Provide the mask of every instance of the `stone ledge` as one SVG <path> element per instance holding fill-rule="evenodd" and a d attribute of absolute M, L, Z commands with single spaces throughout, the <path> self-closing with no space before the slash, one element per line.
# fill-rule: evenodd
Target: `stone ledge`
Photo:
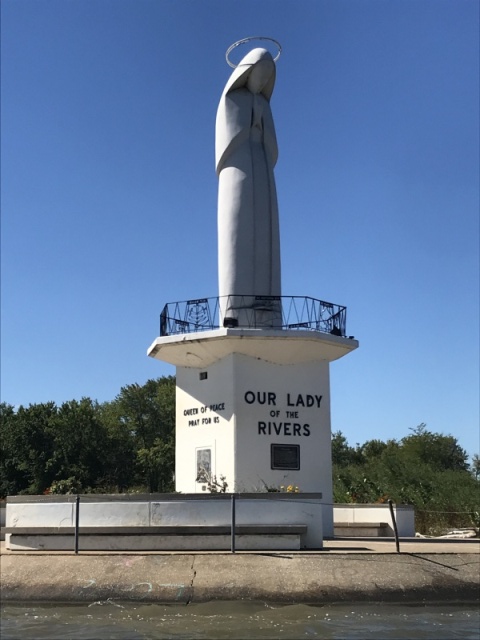
<path fill-rule="evenodd" d="M 371 537 L 384 537 L 390 532 L 391 528 L 388 523 L 376 522 L 369 523 L 335 522 L 334 525 L 334 535 L 340 537 L 345 536 L 358 537 L 362 536 Z"/>
<path fill-rule="evenodd" d="M 162 494 L 80 494 L 80 505 L 95 502 L 156 502 L 172 502 L 213 500 L 218 501 L 232 500 L 232 493 L 198 493 L 190 494 L 174 493 Z M 293 493 L 281 492 L 256 492 L 235 494 L 236 501 L 249 500 L 285 500 L 289 501 L 322 500 L 322 493 L 318 492 Z M 76 503 L 76 495 L 21 495 L 21 496 L 7 496 L 7 504 L 50 503 Z"/>
<path fill-rule="evenodd" d="M 335 528 L 384 528 L 389 526 L 388 523 L 382 522 L 378 523 L 374 522 L 361 523 L 343 522 L 335 522 L 334 525 Z"/>
<path fill-rule="evenodd" d="M 207 535 L 226 535 L 231 534 L 231 527 L 227 525 L 173 525 L 169 526 L 119 526 L 79 527 L 79 535 L 98 535 L 102 536 L 117 535 L 168 535 L 172 536 Z M 307 532 L 307 525 L 258 525 L 236 525 L 235 530 L 236 535 L 301 535 Z M 47 535 L 51 536 L 60 535 L 74 535 L 75 527 L 32 527 L 2 527 L 2 533 L 22 536 Z"/>

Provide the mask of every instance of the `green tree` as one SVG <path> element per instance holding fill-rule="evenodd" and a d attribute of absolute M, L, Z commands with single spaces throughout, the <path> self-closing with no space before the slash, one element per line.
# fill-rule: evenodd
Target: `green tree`
<path fill-rule="evenodd" d="M 175 381 L 173 377 L 164 377 L 156 380 L 149 380 L 142 386 L 135 384 L 123 387 L 116 399 L 119 406 L 120 418 L 128 427 L 137 440 L 142 448 L 149 448 L 153 446 L 156 438 L 169 438 L 174 430 L 175 412 Z"/>
<path fill-rule="evenodd" d="M 173 489 L 175 438 L 175 377 L 163 377 L 156 380 L 149 380 L 142 386 L 136 384 L 123 387 L 116 399 L 119 421 L 130 434 L 133 439 L 136 462 L 136 484 L 145 485 L 149 491 L 168 491 Z"/>
<path fill-rule="evenodd" d="M 101 484 L 104 476 L 107 442 L 106 431 L 100 417 L 101 415 L 97 403 L 88 398 L 83 398 L 79 401 L 74 400 L 63 403 L 57 412 L 52 428 L 54 439 L 54 452 L 48 464 L 48 468 L 52 471 L 56 482 L 69 480 L 71 485 L 83 491 Z"/>
<path fill-rule="evenodd" d="M 357 502 L 362 503 L 383 502 L 389 498 L 399 504 L 410 504 L 415 507 L 417 530 L 423 533 L 439 533 L 455 526 L 480 526 L 480 483 L 476 474 L 468 471 L 466 454 L 454 437 L 430 432 L 423 423 L 399 442 L 392 440 L 385 442 L 374 439 L 355 449 L 355 456 L 342 434 L 334 434 L 340 454 L 333 466 L 334 498 L 335 502 Z"/>
<path fill-rule="evenodd" d="M 359 452 L 365 461 L 370 460 L 374 460 L 378 458 L 389 445 L 387 443 L 377 439 L 373 439 L 366 442 L 359 448 Z"/>
<path fill-rule="evenodd" d="M 34 404 L 27 407 L 20 406 L 15 413 L 10 405 L 2 405 L 2 447 L 3 451 L 1 468 L 2 476 L 0 480 L 2 495 L 22 493 L 42 493 L 49 484 L 52 478 L 52 474 L 48 467 L 54 448 L 52 426 L 58 410 L 54 402 L 39 404 Z"/>
<path fill-rule="evenodd" d="M 3 402 L 0 405 L 0 440 L 2 447 L 2 454 L 0 457 L 0 497 L 16 493 L 29 483 L 25 479 L 25 474 L 20 472 L 19 468 L 22 458 L 17 449 L 17 438 L 16 417 L 14 406 Z"/>
<path fill-rule="evenodd" d="M 132 431 L 128 422 L 123 419 L 121 409 L 116 401 L 102 403 L 99 407 L 99 417 L 104 427 L 107 439 L 103 483 L 104 492 L 122 492 L 135 485 L 136 481 L 136 447 L 137 443 L 135 435 Z"/>
<path fill-rule="evenodd" d="M 461 448 L 456 438 L 450 435 L 445 435 L 431 432 L 427 429 L 425 423 L 422 423 L 412 430 L 412 434 L 402 439 L 401 444 L 402 448 L 406 455 L 410 456 L 440 471 L 447 470 L 467 471 L 469 467 L 468 462 L 468 456 L 465 450 Z"/>
<path fill-rule="evenodd" d="M 175 460 L 175 449 L 173 437 L 164 441 L 158 438 L 154 442 L 153 446 L 147 449 L 140 449 L 137 453 L 137 461 L 138 467 L 148 484 L 148 488 L 150 492 L 170 492 L 174 490 L 173 481 L 173 472 Z"/>
<path fill-rule="evenodd" d="M 18 411 L 5 402 L 0 405 L 0 433 L 3 454 L 0 460 L 0 496 L 22 493 L 41 493 L 51 489 L 56 492 L 99 491 L 123 491 L 135 486 L 145 486 L 151 491 L 170 491 L 173 487 L 175 436 L 175 378 L 165 377 L 157 380 L 149 380 L 143 386 L 135 384 L 123 387 L 114 401 L 100 404 L 87 398 L 65 402 L 58 408 L 53 402 L 19 407 Z"/>
<path fill-rule="evenodd" d="M 341 431 L 337 431 L 332 434 L 332 461 L 333 465 L 346 466 L 350 464 L 355 464 L 361 460 L 361 456 L 359 456 L 357 450 L 354 448 L 349 446 L 346 438 Z"/>

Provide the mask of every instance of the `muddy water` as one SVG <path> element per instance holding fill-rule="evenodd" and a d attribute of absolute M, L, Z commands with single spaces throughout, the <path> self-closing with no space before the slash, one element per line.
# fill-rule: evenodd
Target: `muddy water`
<path fill-rule="evenodd" d="M 477 605 L 407 606 L 403 605 L 365 604 L 311 606 L 298 604 L 285 606 L 247 602 L 219 602 L 185 605 L 166 605 L 111 601 L 107 600 L 78 605 L 24 604 L 6 604 L 2 606 L 1 640 L 97 640 L 230 639 L 282 638 L 363 639 L 371 635 L 382 640 L 397 639 L 480 640 L 480 613 Z"/>

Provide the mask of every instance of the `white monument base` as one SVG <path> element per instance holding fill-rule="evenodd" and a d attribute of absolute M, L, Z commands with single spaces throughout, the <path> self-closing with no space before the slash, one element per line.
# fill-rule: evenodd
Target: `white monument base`
<path fill-rule="evenodd" d="M 359 346 L 356 340 L 313 331 L 241 329 L 223 329 L 158 338 L 149 349 L 149 355 L 177 366 L 176 417 L 176 490 L 185 493 L 200 493 L 210 491 L 213 484 L 227 482 L 227 491 L 244 492 L 275 490 L 313 492 L 322 494 L 324 535 L 333 537 L 333 504 L 332 481 L 329 372 L 329 362 L 345 355 Z"/>

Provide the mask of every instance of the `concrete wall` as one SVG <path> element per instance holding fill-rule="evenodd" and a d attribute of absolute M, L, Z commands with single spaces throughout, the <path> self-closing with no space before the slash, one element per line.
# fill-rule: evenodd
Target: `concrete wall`
<path fill-rule="evenodd" d="M 168 496 L 154 495 L 145 497 L 132 495 L 102 497 L 88 496 L 82 497 L 80 512 L 80 526 L 149 526 L 172 525 L 228 525 L 231 520 L 231 504 L 229 495 L 212 496 L 208 494 L 194 496 L 168 494 Z M 321 548 L 323 536 L 332 537 L 323 527 L 321 510 L 326 508 L 318 494 L 301 493 L 296 495 L 282 494 L 256 494 L 249 500 L 242 496 L 236 501 L 237 524 L 306 524 L 309 529 L 304 544 L 310 548 Z M 75 520 L 75 510 L 74 497 L 18 496 L 7 501 L 6 526 L 73 527 Z M 384 522 L 389 525 L 389 534 L 394 535 L 388 505 L 340 504 L 333 507 L 333 517 L 335 523 L 377 523 Z M 400 537 L 415 537 L 414 508 L 406 505 L 393 505 Z"/>
<path fill-rule="evenodd" d="M 121 500 L 122 496 L 99 498 L 95 501 L 95 496 L 84 496 L 80 504 L 80 526 L 162 526 L 201 525 L 229 525 L 231 521 L 231 497 L 225 494 L 216 496 L 209 495 L 185 496 L 171 494 L 167 496 L 153 496 L 142 499 Z M 248 524 L 303 524 L 308 526 L 307 534 L 302 538 L 302 546 L 310 548 L 321 548 L 323 544 L 322 511 L 321 496 L 317 494 L 299 494 L 291 496 L 287 494 L 245 494 L 236 500 L 236 521 L 237 525 Z M 7 507 L 6 526 L 11 527 L 73 527 L 75 519 L 75 504 L 70 500 L 74 498 L 58 496 L 50 502 L 40 495 L 37 502 L 33 496 L 10 498 Z"/>
<path fill-rule="evenodd" d="M 335 504 L 333 511 L 334 523 L 387 523 L 389 527 L 389 534 L 393 536 L 394 532 L 388 504 Z M 402 537 L 415 537 L 414 507 L 409 505 L 394 505 L 393 507 L 397 524 L 398 534 Z"/>

